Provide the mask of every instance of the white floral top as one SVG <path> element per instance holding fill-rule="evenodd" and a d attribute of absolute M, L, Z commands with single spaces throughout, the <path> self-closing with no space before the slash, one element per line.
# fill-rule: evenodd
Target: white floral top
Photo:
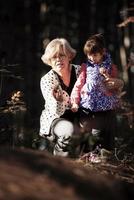
<path fill-rule="evenodd" d="M 69 109 L 70 101 L 70 97 L 68 93 L 64 90 L 61 88 L 62 95 L 63 97 L 63 101 L 58 101 L 54 98 L 53 93 L 53 91 L 56 86 L 60 87 L 60 81 L 58 75 L 51 69 L 50 71 L 41 78 L 40 85 L 42 94 L 45 100 L 45 107 L 43 111 L 42 112 L 40 119 L 40 130 L 39 134 L 42 136 L 43 135 L 49 135 L 51 125 L 53 120 L 57 118 L 58 118 L 64 114 L 65 110 Z M 71 65 L 75 68 L 76 76 L 77 77 L 78 77 L 80 70 L 81 66 L 77 65 Z"/>

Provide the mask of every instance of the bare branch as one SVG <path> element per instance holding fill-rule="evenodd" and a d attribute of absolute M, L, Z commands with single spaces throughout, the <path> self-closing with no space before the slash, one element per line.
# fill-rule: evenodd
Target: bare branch
<path fill-rule="evenodd" d="M 123 27 L 127 25 L 127 24 L 132 22 L 133 24 L 134 20 L 134 16 L 130 17 L 129 16 L 126 20 L 116 26 L 120 28 L 121 27 Z"/>

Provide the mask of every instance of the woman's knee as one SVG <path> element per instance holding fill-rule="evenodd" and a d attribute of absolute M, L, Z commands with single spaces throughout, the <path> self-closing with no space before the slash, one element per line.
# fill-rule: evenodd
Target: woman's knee
<path fill-rule="evenodd" d="M 52 134 L 56 136 L 58 138 L 62 139 L 66 139 L 72 137 L 72 136 L 74 132 L 74 127 L 73 123 L 65 119 L 62 119 L 62 118 L 58 120 L 54 122 L 54 123 L 53 127 L 51 131 L 53 132 Z"/>
<path fill-rule="evenodd" d="M 73 135 L 74 131 L 74 127 L 73 123 L 72 123 L 69 121 L 65 119 L 59 118 L 61 119 L 56 120 L 53 124 L 53 128 L 51 130 L 52 134 L 55 135 L 55 143 L 54 152 L 53 150 L 54 155 L 59 155 L 63 157 L 67 157 L 69 154 L 71 142 L 71 139 Z"/>

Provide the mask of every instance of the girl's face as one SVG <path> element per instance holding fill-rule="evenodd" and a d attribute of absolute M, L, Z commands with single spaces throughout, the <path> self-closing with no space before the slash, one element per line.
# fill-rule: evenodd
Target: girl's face
<path fill-rule="evenodd" d="M 103 53 L 96 53 L 92 54 L 89 54 L 91 55 L 87 54 L 87 57 L 92 63 L 99 64 L 103 61 Z"/>
<path fill-rule="evenodd" d="M 68 69 L 70 65 L 69 64 L 70 59 L 69 59 L 68 55 L 65 54 L 62 48 L 62 47 L 58 49 L 51 58 L 50 61 L 53 71 L 54 69 L 58 74 L 63 73 L 61 72 L 65 69 Z"/>

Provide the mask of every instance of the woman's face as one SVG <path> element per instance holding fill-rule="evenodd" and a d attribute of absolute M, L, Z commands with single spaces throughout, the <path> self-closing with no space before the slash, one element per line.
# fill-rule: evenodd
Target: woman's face
<path fill-rule="evenodd" d="M 53 69 L 54 70 L 58 73 L 62 73 L 62 71 L 69 68 L 69 63 L 70 59 L 69 59 L 68 55 L 66 55 L 63 51 L 62 47 L 60 48 L 59 48 L 51 58 L 50 61 L 50 63 Z"/>
<path fill-rule="evenodd" d="M 90 54 L 87 55 L 88 58 L 92 63 L 99 64 L 103 61 L 103 54 L 99 53 L 96 53 L 92 54 L 88 55 Z"/>

